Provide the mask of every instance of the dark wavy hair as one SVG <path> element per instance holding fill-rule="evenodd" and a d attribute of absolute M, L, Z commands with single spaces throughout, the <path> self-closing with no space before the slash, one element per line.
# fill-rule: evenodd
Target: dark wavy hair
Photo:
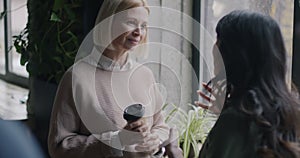
<path fill-rule="evenodd" d="M 248 116 L 254 119 L 256 124 L 262 132 L 261 140 L 258 144 L 257 153 L 263 157 L 290 158 L 300 157 L 299 150 L 300 122 L 299 103 L 287 86 L 286 77 L 287 65 L 286 60 L 286 52 L 282 35 L 278 24 L 269 16 L 258 13 L 247 11 L 233 11 L 221 19 L 217 25 L 216 31 L 217 33 L 217 45 L 223 58 L 226 72 L 227 82 L 232 87 L 229 93 L 231 100 L 239 101 L 237 105 L 231 105 L 240 110 Z"/>

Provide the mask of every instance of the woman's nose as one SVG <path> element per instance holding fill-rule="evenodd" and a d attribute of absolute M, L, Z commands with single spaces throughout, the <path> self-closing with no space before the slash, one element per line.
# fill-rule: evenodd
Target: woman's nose
<path fill-rule="evenodd" d="M 133 31 L 133 35 L 136 36 L 142 35 L 141 34 L 141 28 L 137 28 Z"/>

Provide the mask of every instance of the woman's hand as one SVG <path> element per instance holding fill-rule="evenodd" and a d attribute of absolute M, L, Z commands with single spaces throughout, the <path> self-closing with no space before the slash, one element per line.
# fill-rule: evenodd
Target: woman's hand
<path fill-rule="evenodd" d="M 149 128 L 147 124 L 145 119 L 141 118 L 136 121 L 127 123 L 125 127 L 119 132 L 119 136 L 121 143 L 123 146 L 128 145 L 130 145 L 144 143 L 144 140 L 147 135 L 147 133 L 149 130 Z"/>
<path fill-rule="evenodd" d="M 159 151 L 159 147 L 161 142 L 158 136 L 158 135 L 155 134 L 150 132 L 147 132 L 146 135 L 143 140 L 143 143 L 138 144 L 135 148 L 138 152 L 144 152 L 152 155 Z"/>
<path fill-rule="evenodd" d="M 175 134 L 175 130 L 174 128 L 170 128 L 169 139 L 162 144 L 168 144 L 166 145 L 165 145 L 166 153 L 165 151 L 164 156 L 168 156 L 168 158 L 183 158 L 183 152 L 181 148 L 179 147 L 177 141 L 178 143 L 178 135 Z"/>
<path fill-rule="evenodd" d="M 139 152 L 145 152 L 149 154 L 153 154 L 158 151 L 160 143 L 160 140 L 158 136 L 157 135 L 150 132 L 150 128 L 147 124 L 145 118 L 144 120 L 143 118 L 136 121 L 128 123 L 127 124 L 119 133 L 119 136 L 121 143 L 123 146 L 128 145 L 137 145 L 135 149 Z"/>
<path fill-rule="evenodd" d="M 197 92 L 201 97 L 209 103 L 210 104 L 206 104 L 199 102 L 201 101 L 196 101 L 194 102 L 195 104 L 196 105 L 203 108 L 203 109 L 207 109 L 211 111 L 212 113 L 216 114 L 220 114 L 223 106 L 221 105 L 223 105 L 220 101 L 223 98 L 220 98 L 216 97 L 218 92 L 214 92 L 212 88 L 206 83 L 202 83 L 203 88 L 208 92 L 206 93 L 205 93 L 199 90 Z M 216 100 L 219 99 L 221 99 L 220 100 Z"/>

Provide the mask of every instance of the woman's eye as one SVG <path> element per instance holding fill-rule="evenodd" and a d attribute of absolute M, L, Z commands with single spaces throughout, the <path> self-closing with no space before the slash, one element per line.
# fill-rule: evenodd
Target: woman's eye
<path fill-rule="evenodd" d="M 135 26 L 136 25 L 134 21 L 128 21 L 127 24 L 131 26 Z"/>
<path fill-rule="evenodd" d="M 147 24 L 143 24 L 141 27 L 142 29 L 146 29 L 147 28 Z"/>

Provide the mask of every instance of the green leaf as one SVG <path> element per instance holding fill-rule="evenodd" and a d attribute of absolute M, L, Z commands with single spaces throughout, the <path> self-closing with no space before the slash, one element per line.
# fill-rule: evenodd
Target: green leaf
<path fill-rule="evenodd" d="M 20 63 L 23 67 L 28 61 L 28 56 L 24 54 L 21 55 Z"/>
<path fill-rule="evenodd" d="M 163 112 L 166 108 L 167 108 L 169 104 L 165 103 L 162 107 Z"/>
<path fill-rule="evenodd" d="M 65 3 L 65 1 L 63 0 L 55 0 L 54 3 L 53 7 L 53 11 L 58 11 L 58 10 L 63 8 Z"/>
<path fill-rule="evenodd" d="M 18 44 L 14 44 L 15 48 L 17 53 L 21 53 L 20 50 L 21 52 L 21 48 Z"/>
<path fill-rule="evenodd" d="M 62 65 L 63 65 L 61 58 L 57 57 L 53 57 L 52 59 L 58 63 Z"/>
<path fill-rule="evenodd" d="M 63 21 L 57 16 L 58 15 L 54 12 L 52 12 L 50 19 L 50 21 L 59 22 Z"/>
<path fill-rule="evenodd" d="M 166 123 L 169 122 L 170 119 L 173 118 L 174 115 L 177 111 L 177 109 L 173 109 L 168 115 L 165 120 Z"/>
<path fill-rule="evenodd" d="M 67 33 L 69 35 L 74 39 L 77 39 L 76 35 L 74 34 L 69 30 Z"/>
<path fill-rule="evenodd" d="M 0 19 L 1 21 L 4 17 L 4 15 L 5 17 L 7 13 L 8 12 L 4 11 L 0 13 Z"/>
<path fill-rule="evenodd" d="M 69 31 L 66 33 L 72 37 L 72 40 L 77 47 L 78 45 L 78 40 L 77 36 L 70 31 Z"/>

